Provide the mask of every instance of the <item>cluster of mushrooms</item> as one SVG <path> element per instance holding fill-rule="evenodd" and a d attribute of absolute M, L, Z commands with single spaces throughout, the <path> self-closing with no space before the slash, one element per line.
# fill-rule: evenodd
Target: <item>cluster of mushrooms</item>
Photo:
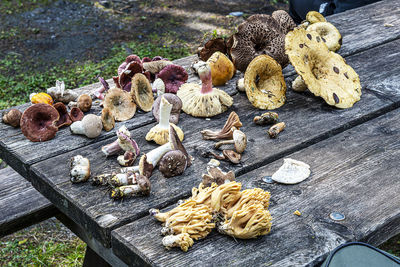
<path fill-rule="evenodd" d="M 192 196 L 188 199 L 180 202 L 178 206 L 171 210 L 166 212 L 161 212 L 157 209 L 151 209 L 149 213 L 164 225 L 161 231 L 164 236 L 162 243 L 167 249 L 177 247 L 186 252 L 193 244 L 195 240 L 204 238 L 215 228 L 221 233 L 237 238 L 244 239 L 249 239 L 268 234 L 271 229 L 271 216 L 268 210 L 270 193 L 258 188 L 248 189 L 241 191 L 241 184 L 235 181 L 235 176 L 232 171 L 225 173 L 219 167 L 219 161 L 212 159 L 207 167 L 207 174 L 203 174 L 203 180 L 198 187 L 192 188 Z"/>

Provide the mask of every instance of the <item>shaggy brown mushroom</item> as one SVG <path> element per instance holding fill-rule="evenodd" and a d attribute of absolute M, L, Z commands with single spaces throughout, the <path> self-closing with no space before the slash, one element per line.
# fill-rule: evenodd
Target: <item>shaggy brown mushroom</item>
<path fill-rule="evenodd" d="M 5 123 L 8 124 L 14 127 L 19 127 L 20 125 L 20 121 L 22 114 L 22 112 L 16 109 L 11 109 L 3 114 L 2 120 L 4 124 Z"/>
<path fill-rule="evenodd" d="M 149 81 L 146 77 L 146 76 L 140 73 L 136 73 L 132 78 L 132 82 L 130 94 L 131 94 L 132 98 L 139 108 L 148 113 L 151 109 L 154 101 L 152 89 L 151 85 Z"/>
<path fill-rule="evenodd" d="M 136 104 L 133 102 L 129 92 L 127 92 L 117 88 L 114 88 L 109 90 L 106 94 L 104 102 L 104 108 L 109 108 L 114 115 L 115 121 L 124 121 L 130 119 L 135 115 L 136 109 Z"/>
<path fill-rule="evenodd" d="M 341 108 L 348 108 L 352 107 L 354 103 L 360 100 L 361 92 L 361 86 L 358 74 L 350 67 L 340 55 L 330 51 L 326 45 L 321 41 L 318 33 L 313 31 L 310 32 L 300 28 L 288 33 L 286 37 L 285 48 L 291 62 L 298 74 L 302 77 L 308 88 L 314 95 L 322 97 L 328 104 Z"/>

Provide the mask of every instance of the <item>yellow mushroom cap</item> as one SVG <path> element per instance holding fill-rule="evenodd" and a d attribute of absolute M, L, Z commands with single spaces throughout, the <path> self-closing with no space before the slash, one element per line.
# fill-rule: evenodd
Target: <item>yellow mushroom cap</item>
<path fill-rule="evenodd" d="M 169 140 L 169 128 L 163 128 L 158 126 L 160 125 L 155 125 L 157 126 L 152 127 L 148 133 L 146 135 L 145 139 L 148 141 L 153 141 L 158 144 L 161 145 L 166 144 Z M 172 123 L 170 123 L 170 126 L 174 127 L 175 130 L 178 136 L 181 141 L 184 139 L 184 134 L 182 130 L 179 127 Z"/>
<path fill-rule="evenodd" d="M 232 78 L 235 73 L 235 68 L 233 64 L 229 58 L 224 54 L 218 51 L 212 54 L 212 55 L 207 61 L 211 68 L 212 83 L 214 86 L 218 86 L 223 85 Z"/>
<path fill-rule="evenodd" d="M 307 27 L 307 31 L 316 31 L 320 36 L 322 41 L 327 45 L 329 50 L 334 52 L 340 49 L 342 42 L 342 37 L 340 33 L 334 25 L 328 22 L 317 22 L 312 24 Z"/>
<path fill-rule="evenodd" d="M 130 93 L 134 102 L 136 103 L 139 108 L 146 112 L 147 112 L 151 111 L 154 100 L 153 95 L 152 88 L 150 83 L 146 76 L 141 73 L 137 73 L 132 77 L 131 89 Z"/>
<path fill-rule="evenodd" d="M 260 109 L 269 109 L 269 110 L 278 108 L 284 104 L 286 99 L 286 84 L 282 72 L 281 66 L 271 57 L 267 55 L 260 55 L 252 60 L 246 70 L 244 77 L 244 81 L 246 93 L 247 96 L 252 105 Z"/>
<path fill-rule="evenodd" d="M 306 20 L 311 24 L 319 22 L 326 22 L 326 20 L 324 16 L 318 12 L 316 11 L 309 11 L 306 16 Z"/>
<path fill-rule="evenodd" d="M 135 115 L 136 109 L 136 104 L 133 102 L 129 92 L 116 88 L 114 88 L 109 90 L 106 94 L 104 101 L 104 108 L 109 108 L 113 114 L 116 121 L 124 121 L 130 119 Z"/>
<path fill-rule="evenodd" d="M 309 31 L 299 28 L 287 33 L 285 41 L 285 48 L 291 62 L 298 74 L 302 77 L 308 88 L 314 95 L 322 97 L 328 104 L 341 108 L 347 108 L 352 107 L 354 103 L 360 100 L 361 92 L 361 86 L 358 74 L 350 67 L 340 55 L 330 51 L 316 31 Z"/>

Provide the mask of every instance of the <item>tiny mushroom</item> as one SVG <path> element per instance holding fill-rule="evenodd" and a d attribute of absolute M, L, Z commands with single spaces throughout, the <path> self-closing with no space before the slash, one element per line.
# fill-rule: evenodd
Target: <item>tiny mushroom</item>
<path fill-rule="evenodd" d="M 307 86 L 301 76 L 300 75 L 295 78 L 295 79 L 292 83 L 292 90 L 298 92 L 302 92 L 306 91 L 307 87 Z"/>
<path fill-rule="evenodd" d="M 47 93 L 57 102 L 61 102 L 65 104 L 67 104 L 73 101 L 75 101 L 78 97 L 78 93 L 74 91 L 69 89 L 65 91 L 65 85 L 64 81 L 60 81 L 56 80 L 56 86 L 51 88 L 47 89 Z"/>
<path fill-rule="evenodd" d="M 98 137 L 101 133 L 102 127 L 102 122 L 100 117 L 93 114 L 89 114 L 85 116 L 84 116 L 82 120 L 81 121 L 77 121 L 71 124 L 70 128 L 73 134 L 77 134 L 84 135 L 89 138 L 94 138 Z"/>
<path fill-rule="evenodd" d="M 84 116 L 84 113 L 77 107 L 72 107 L 70 111 L 70 114 L 69 114 L 72 121 L 73 122 L 82 120 Z"/>
<path fill-rule="evenodd" d="M 207 61 L 208 65 L 209 64 L 211 69 L 212 83 L 214 86 L 218 86 L 223 85 L 232 78 L 236 71 L 235 67 L 229 58 L 224 54 L 218 51 L 217 50 Z"/>
<path fill-rule="evenodd" d="M 193 83 L 189 83 L 183 84 L 177 94 L 182 101 L 183 105 L 182 110 L 186 113 L 191 115 L 195 117 L 211 117 L 222 113 L 226 111 L 233 103 L 233 98 L 223 91 L 219 89 L 212 87 L 211 69 L 208 64 L 205 64 L 200 67 L 198 71 L 199 76 L 202 82 L 202 85 L 197 84 Z"/>
<path fill-rule="evenodd" d="M 169 130 L 170 126 L 174 127 L 178 135 L 180 140 L 183 140 L 184 136 L 183 131 L 179 127 L 174 124 L 169 122 L 171 112 L 173 104 L 169 103 L 164 96 L 161 96 L 160 107 L 160 117 L 159 122 L 156 126 L 152 127 L 146 135 L 145 139 L 148 141 L 153 141 L 160 145 L 167 143 L 169 139 Z"/>
<path fill-rule="evenodd" d="M 56 124 L 57 127 L 60 128 L 64 126 L 68 126 L 72 124 L 72 121 L 68 113 L 67 108 L 62 102 L 58 102 L 54 104 L 54 109 L 55 107 L 59 114 L 59 119 Z"/>
<path fill-rule="evenodd" d="M 165 94 L 165 85 L 162 79 L 158 78 L 153 82 L 152 86 L 152 90 L 154 94 L 155 92 L 158 97 L 164 94 Z"/>
<path fill-rule="evenodd" d="M 113 115 L 116 121 L 124 121 L 130 119 L 135 115 L 136 111 L 136 105 L 133 101 L 132 98 L 128 92 L 122 90 L 117 88 L 114 88 L 109 90 L 106 94 L 104 102 L 104 108 L 109 108 Z"/>
<path fill-rule="evenodd" d="M 278 122 L 278 114 L 275 112 L 266 112 L 259 116 L 254 117 L 253 122 L 258 125 L 262 125 L 275 124 Z"/>
<path fill-rule="evenodd" d="M 88 159 L 80 155 L 78 155 L 71 158 L 70 165 L 71 170 L 70 171 L 70 178 L 71 182 L 74 183 L 84 182 L 88 180 L 90 176 L 90 163 Z"/>
<path fill-rule="evenodd" d="M 236 112 L 232 111 L 229 116 L 224 126 L 220 131 L 216 131 L 206 130 L 201 131 L 202 137 L 202 138 L 206 140 L 225 139 L 232 139 L 233 137 L 233 131 L 236 129 L 240 129 L 242 125 L 242 124 Z"/>
<path fill-rule="evenodd" d="M 177 176 L 183 174 L 187 166 L 187 159 L 183 152 L 179 150 L 172 150 L 168 152 L 161 158 L 161 159 L 159 163 L 159 169 L 163 176 L 167 178 Z"/>
<path fill-rule="evenodd" d="M 218 51 L 223 53 L 224 54 L 228 53 L 227 52 L 227 46 L 225 40 L 221 38 L 215 38 L 217 39 L 212 39 L 208 41 L 204 44 L 204 47 L 199 47 L 197 53 L 199 58 L 203 61 L 207 61 L 214 53 Z"/>
<path fill-rule="evenodd" d="M 178 124 L 181 108 L 182 110 L 182 103 L 181 99 L 175 94 L 167 93 L 161 96 L 157 97 L 157 98 L 154 102 L 152 107 L 152 111 L 153 115 L 157 122 L 159 122 L 160 118 L 160 105 L 162 97 L 164 97 L 168 102 L 172 104 L 172 107 L 169 119 L 169 122 L 174 124 Z"/>
<path fill-rule="evenodd" d="M 25 110 L 21 117 L 20 124 L 21 130 L 25 137 L 34 142 L 40 142 L 47 141 L 53 138 L 56 134 L 58 130 L 56 123 L 59 118 L 59 114 L 57 110 L 52 106 L 44 103 L 39 103 L 31 106 Z"/>
<path fill-rule="evenodd" d="M 215 148 L 219 149 L 222 145 L 233 144 L 237 153 L 243 153 L 247 145 L 247 138 L 245 134 L 242 131 L 238 130 L 234 130 L 233 133 L 233 140 L 228 140 L 220 141 L 215 144 Z"/>
<path fill-rule="evenodd" d="M 146 76 L 141 73 L 137 73 L 133 76 L 132 81 L 131 89 L 130 93 L 134 102 L 136 103 L 139 108 L 148 113 L 151 109 L 154 101 L 152 89 L 151 85 L 149 81 L 146 77 Z"/>
<path fill-rule="evenodd" d="M 275 124 L 269 128 L 268 133 L 271 139 L 272 138 L 276 138 L 278 134 L 284 130 L 286 125 L 285 124 L 284 122 L 280 122 L 280 123 Z"/>
<path fill-rule="evenodd" d="M 83 94 L 79 96 L 77 100 L 77 107 L 81 109 L 83 112 L 87 112 L 91 109 L 92 103 L 92 98 L 87 94 Z"/>
<path fill-rule="evenodd" d="M 101 117 L 103 125 L 103 129 L 106 131 L 108 131 L 112 130 L 115 126 L 115 120 L 113 115 L 110 109 L 107 107 L 108 108 L 103 108 L 102 111 Z"/>
<path fill-rule="evenodd" d="M 11 109 L 3 114 L 2 119 L 3 123 L 5 123 L 17 128 L 18 127 L 20 126 L 20 121 L 22 114 L 22 112 L 16 109 Z"/>
<path fill-rule="evenodd" d="M 118 187 L 113 189 L 110 194 L 111 198 L 115 199 L 127 198 L 141 195 L 146 196 L 150 194 L 151 184 L 149 180 L 146 176 L 140 175 L 136 178 L 136 184 L 123 186 Z"/>
<path fill-rule="evenodd" d="M 165 67 L 158 73 L 157 78 L 159 78 L 164 81 L 165 87 L 165 92 L 168 93 L 172 93 L 176 94 L 183 83 L 184 84 L 188 79 L 188 74 L 184 68 L 178 65 L 172 64 Z"/>
<path fill-rule="evenodd" d="M 237 80 L 236 87 L 239 92 L 245 92 L 245 89 L 244 78 L 241 78 Z"/>

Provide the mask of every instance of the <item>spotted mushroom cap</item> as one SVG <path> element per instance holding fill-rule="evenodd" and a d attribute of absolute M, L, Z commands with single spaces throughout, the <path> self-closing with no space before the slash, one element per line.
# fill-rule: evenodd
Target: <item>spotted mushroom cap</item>
<path fill-rule="evenodd" d="M 320 36 L 322 41 L 325 42 L 328 47 L 329 50 L 335 52 L 340 49 L 340 48 L 342 44 L 342 37 L 340 33 L 334 25 L 328 22 L 316 22 L 307 27 L 307 31 L 316 31 Z"/>
<path fill-rule="evenodd" d="M 245 73 L 244 80 L 246 94 L 252 105 L 260 109 L 269 109 L 269 110 L 278 108 L 284 104 L 286 99 L 286 84 L 282 72 L 281 66 L 271 57 L 267 55 L 260 55 L 251 61 Z"/>
<path fill-rule="evenodd" d="M 133 102 L 129 92 L 117 88 L 113 88 L 108 91 L 105 97 L 104 104 L 104 108 L 109 108 L 114 115 L 114 119 L 117 121 L 124 121 L 130 119 L 135 115 L 136 109 L 136 104 Z"/>
<path fill-rule="evenodd" d="M 360 100 L 361 92 L 361 86 L 358 74 L 354 70 L 351 66 L 347 65 L 345 61 L 340 55 L 330 51 L 316 31 L 309 32 L 300 28 L 286 34 L 285 48 L 291 62 L 298 74 L 302 77 L 308 88 L 314 95 L 322 97 L 328 104 L 341 108 L 348 108 L 352 107 L 354 103 Z"/>

